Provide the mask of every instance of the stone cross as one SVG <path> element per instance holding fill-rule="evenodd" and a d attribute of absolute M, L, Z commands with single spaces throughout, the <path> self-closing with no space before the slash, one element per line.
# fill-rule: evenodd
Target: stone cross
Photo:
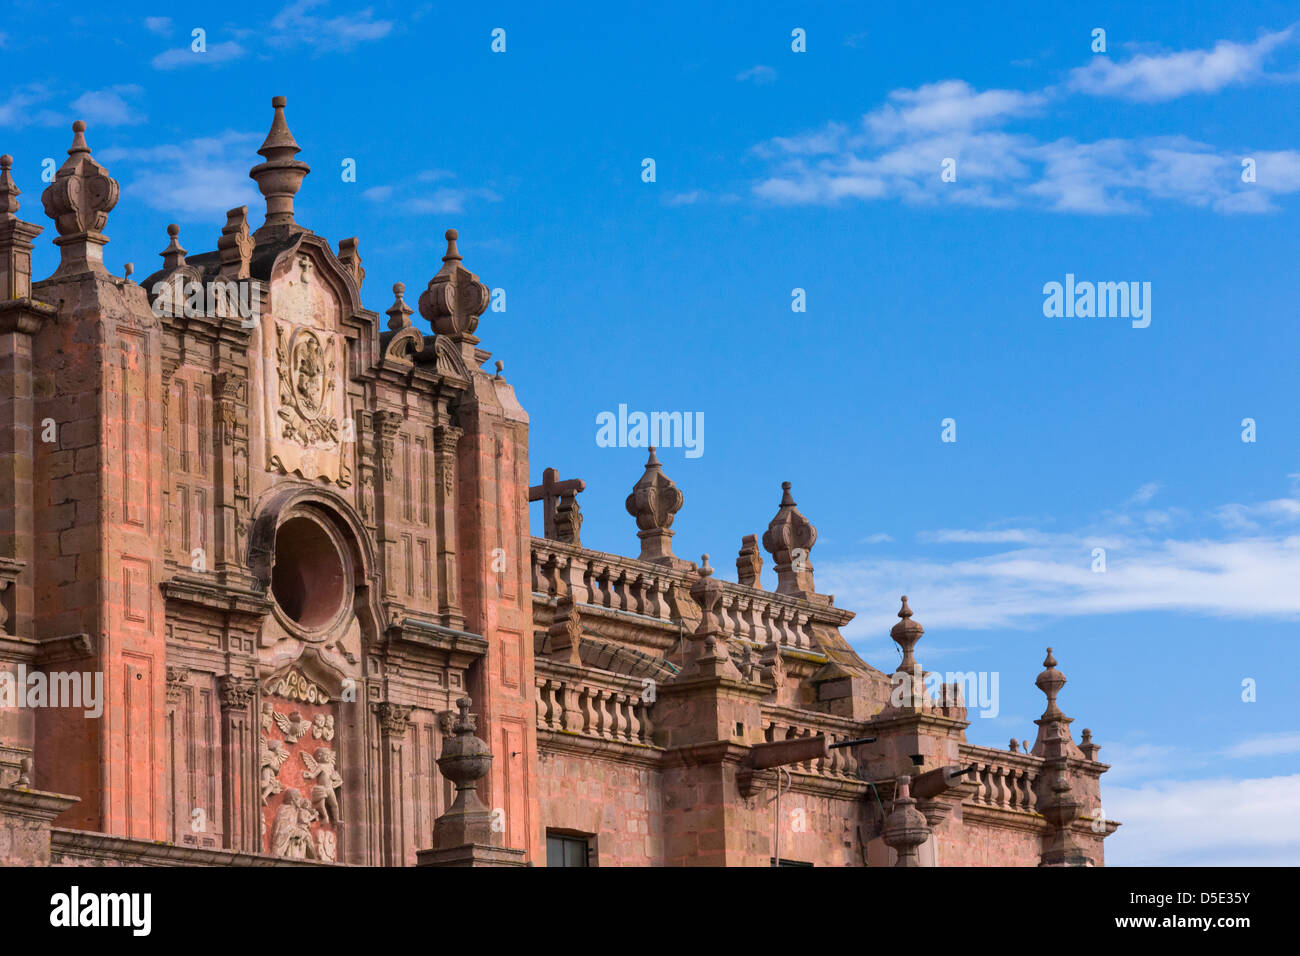
<path fill-rule="evenodd" d="M 575 495 L 585 489 L 585 481 L 580 479 L 558 480 L 558 471 L 553 468 L 546 468 L 543 474 L 543 484 L 529 488 L 529 501 L 544 501 L 544 536 L 548 539 L 579 545 L 579 532 L 582 518 Z"/>

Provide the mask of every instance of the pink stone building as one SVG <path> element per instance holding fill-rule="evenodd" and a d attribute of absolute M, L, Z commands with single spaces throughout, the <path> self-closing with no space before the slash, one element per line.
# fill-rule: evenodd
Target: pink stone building
<path fill-rule="evenodd" d="M 52 276 L 33 281 L 30 249 L 44 227 L 22 219 L 8 155 L 0 166 L 0 862 L 25 864 L 714 865 L 1101 865 L 1104 838 L 1118 826 L 1100 815 L 1098 747 L 1085 729 L 1078 744 L 1056 699 L 1065 681 L 1050 651 L 1037 683 L 1047 697 L 1036 740 L 1003 751 L 969 744 L 962 686 L 936 683 L 923 669 L 922 631 L 904 597 L 893 635 L 904 657 L 893 675 L 862 661 L 839 632 L 855 616 L 816 589 L 811 558 L 817 531 L 797 508 L 788 482 L 760 543 L 774 564 L 775 584 L 765 583 L 758 534 L 743 538 L 735 583 L 672 553 L 672 524 L 685 499 L 651 452 L 625 503 L 641 542 L 635 558 L 582 547 L 581 483 L 548 469 L 531 485 L 526 411 L 476 335 L 489 290 L 463 263 L 454 229 L 440 268 L 410 305 L 400 283 L 382 317 L 361 304 L 365 272 L 356 238 L 332 245 L 294 220 L 294 197 L 308 173 L 277 96 L 270 130 L 251 173 L 267 203 L 258 228 L 240 207 L 189 252 L 172 225 L 160 269 L 142 281 L 108 272 L 101 256 L 119 185 L 94 158 L 78 122 L 67 160 L 41 198 L 62 259 Z M 545 536 L 529 536 L 529 500 L 543 502 Z M 434 333 L 412 326 L 416 307 Z"/>

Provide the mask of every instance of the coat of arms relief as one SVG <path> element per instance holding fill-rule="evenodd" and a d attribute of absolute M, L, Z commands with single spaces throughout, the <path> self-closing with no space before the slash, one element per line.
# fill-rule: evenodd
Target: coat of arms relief
<path fill-rule="evenodd" d="M 333 482 L 342 488 L 352 485 L 351 471 L 345 460 L 342 423 L 346 416 L 342 384 L 343 342 L 328 320 L 339 311 L 330 285 L 316 276 L 313 260 L 304 252 L 287 274 L 273 285 L 274 315 L 265 322 L 264 360 L 275 380 L 266 382 L 268 467 L 277 472 Z"/>

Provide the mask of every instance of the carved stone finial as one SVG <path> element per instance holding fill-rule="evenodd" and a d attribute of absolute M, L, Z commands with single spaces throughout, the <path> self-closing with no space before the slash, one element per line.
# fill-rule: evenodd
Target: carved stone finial
<path fill-rule="evenodd" d="M 742 545 L 737 558 L 738 580 L 740 584 L 758 589 L 762 588 L 761 582 L 762 560 L 758 545 L 757 535 L 751 534 L 742 537 Z"/>
<path fill-rule="evenodd" d="M 220 274 L 227 279 L 241 280 L 250 278 L 251 259 L 255 244 L 250 232 L 247 217 L 247 206 L 241 206 L 227 211 L 227 222 L 217 243 L 221 264 Z"/>
<path fill-rule="evenodd" d="M 103 233 L 109 213 L 117 203 L 120 193 L 119 185 L 92 156 L 84 135 L 86 124 L 80 120 L 73 123 L 74 139 L 66 160 L 42 195 L 42 203 L 46 213 L 54 222 L 59 236 L 54 242 L 61 248 L 61 262 L 55 273 L 56 277 L 92 272 L 106 272 L 103 263 L 103 247 L 109 240 Z"/>
<path fill-rule="evenodd" d="M 798 510 L 791 494 L 791 482 L 782 482 L 783 495 L 778 512 L 771 522 L 762 539 L 763 546 L 772 556 L 778 576 L 777 593 L 803 597 L 815 593 L 810 552 L 817 539 L 817 530 Z"/>
<path fill-rule="evenodd" d="M 5 153 L 0 159 L 0 219 L 11 220 L 16 218 L 14 214 L 18 211 L 20 204 L 17 197 L 21 194 L 13 180 L 10 172 L 13 162 L 13 157 Z"/>
<path fill-rule="evenodd" d="M 697 572 L 697 576 L 690 589 L 690 596 L 700 608 L 701 616 L 692 638 L 700 646 L 684 673 L 695 676 L 718 677 L 740 680 L 740 672 L 731 658 L 717 611 L 725 593 L 722 583 L 712 576 L 714 571 L 709 564 L 709 555 L 703 554 Z"/>
<path fill-rule="evenodd" d="M 30 297 L 32 240 L 43 231 L 42 227 L 22 220 L 17 217 L 19 191 L 11 176 L 13 157 L 7 154 L 0 156 L 0 302 Z M 0 609 L 0 619 L 5 613 Z"/>
<path fill-rule="evenodd" d="M 272 125 L 264 142 L 257 152 L 267 160 L 252 168 L 249 174 L 266 200 L 267 215 L 264 225 L 257 232 L 274 227 L 294 227 L 294 198 L 310 168 L 307 164 L 294 158 L 301 150 L 287 126 L 284 111 L 287 102 L 284 96 L 277 96 L 272 99 L 274 114 Z"/>
<path fill-rule="evenodd" d="M 504 368 L 504 361 L 498 360 L 494 362 L 495 372 L 495 379 L 504 380 L 503 372 Z"/>
<path fill-rule="evenodd" d="M 1085 728 L 1082 733 L 1081 741 L 1078 747 L 1088 761 L 1096 761 L 1098 752 L 1102 748 L 1094 742 L 1092 736 L 1091 729 Z"/>
<path fill-rule="evenodd" d="M 641 546 L 640 561 L 675 564 L 671 541 L 674 532 L 670 530 L 675 514 L 684 505 L 684 497 L 673 481 L 665 475 L 657 458 L 655 447 L 651 446 L 643 475 L 636 483 L 625 502 L 626 511 L 636 519 Z"/>
<path fill-rule="evenodd" d="M 30 789 L 32 785 L 31 780 L 34 770 L 34 761 L 31 756 L 20 758 L 19 765 L 19 773 L 14 787 Z"/>
<path fill-rule="evenodd" d="M 405 303 L 404 298 L 405 287 L 404 283 L 399 282 L 394 284 L 392 290 L 395 297 L 394 303 L 386 313 L 389 317 L 388 328 L 392 331 L 399 331 L 411 327 L 410 317 L 414 311 Z"/>
<path fill-rule="evenodd" d="M 159 254 L 164 260 L 164 271 L 171 271 L 185 264 L 187 251 L 180 244 L 178 240 L 179 232 L 179 226 L 174 223 L 168 225 L 166 230 L 169 236 L 169 245 Z"/>
<path fill-rule="evenodd" d="M 923 627 L 913 619 L 913 613 L 907 603 L 908 599 L 905 594 L 901 599 L 901 608 L 897 615 L 901 620 L 890 630 L 890 636 L 899 646 L 903 654 L 898 670 L 915 676 L 921 672 L 913 654 L 915 645 L 924 633 Z"/>
<path fill-rule="evenodd" d="M 910 794 L 911 777 L 905 775 L 897 778 L 893 812 L 885 819 L 882 837 L 885 843 L 897 852 L 897 860 L 894 865 L 898 867 L 916 867 L 920 865 L 917 848 L 926 842 L 931 832 L 925 817 L 915 806 L 917 801 Z"/>
<path fill-rule="evenodd" d="M 443 776 L 455 784 L 457 791 L 454 801 L 447 811 L 435 821 L 433 840 L 435 850 L 472 844 L 500 845 L 500 838 L 491 827 L 491 814 L 476 793 L 477 781 L 490 772 L 493 755 L 485 742 L 475 735 L 477 718 L 470 713 L 471 699 L 464 696 L 457 701 L 459 715 L 452 724 L 452 735 L 443 742 L 442 755 L 436 762 Z"/>
<path fill-rule="evenodd" d="M 1019 741 L 1015 738 L 1011 738 L 1009 744 L 1009 749 L 1011 753 L 1017 753 L 1019 746 Z"/>
<path fill-rule="evenodd" d="M 430 281 L 418 302 L 419 313 L 429 321 L 437 334 L 446 335 L 459 345 L 467 362 L 473 361 L 474 346 L 480 341 L 474 335 L 480 317 L 489 303 L 489 291 L 476 275 L 462 266 L 462 258 L 457 247 L 458 233 L 454 228 L 446 231 L 448 247 L 441 269 Z"/>
<path fill-rule="evenodd" d="M 359 240 L 355 237 L 351 237 L 340 240 L 337 258 L 346 271 L 352 278 L 359 293 L 362 286 L 366 273 L 362 265 L 362 259 L 359 252 Z"/>
<path fill-rule="evenodd" d="M 1044 720 L 1061 718 L 1065 716 L 1057 704 L 1057 697 L 1061 689 L 1067 682 L 1065 675 L 1060 671 L 1056 669 L 1057 661 L 1053 658 L 1052 648 L 1048 647 L 1044 663 L 1045 670 L 1038 675 L 1035 682 L 1037 687 L 1046 695 L 1048 703 L 1042 716 Z"/>

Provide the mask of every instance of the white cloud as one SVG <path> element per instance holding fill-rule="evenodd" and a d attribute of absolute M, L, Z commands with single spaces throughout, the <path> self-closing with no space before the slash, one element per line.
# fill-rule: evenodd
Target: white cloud
<path fill-rule="evenodd" d="M 917 533 L 922 544 L 986 546 L 983 554 L 951 559 L 937 556 L 824 560 L 817 565 L 819 586 L 844 605 L 864 609 L 845 632 L 852 640 L 869 641 L 889 631 L 898 593 L 908 593 L 919 620 L 932 629 L 1029 628 L 1050 619 L 1145 611 L 1170 611 L 1242 618 L 1300 620 L 1300 537 L 1294 525 L 1300 518 L 1300 499 L 1285 498 L 1253 505 L 1225 505 L 1209 513 L 1223 525 L 1217 537 L 1206 534 L 1175 536 L 1174 529 L 1191 519 L 1179 509 L 1107 512 L 1091 528 L 1051 533 L 1030 528 L 946 529 Z M 1145 484 L 1129 501 L 1138 507 L 1157 492 Z M 1094 548 L 1105 548 L 1105 571 L 1093 571 Z"/>
<path fill-rule="evenodd" d="M 169 32 L 172 27 L 172 22 L 170 18 L 166 17 L 156 17 L 152 16 L 144 18 L 144 24 L 147 30 L 156 34 L 163 35 Z"/>
<path fill-rule="evenodd" d="M 294 0 L 279 11 L 269 24 L 273 32 L 266 39 L 274 46 L 308 45 L 318 52 L 347 51 L 364 42 L 383 38 L 393 30 L 393 23 L 385 20 L 373 20 L 373 10 L 367 8 L 344 15 L 329 18 L 314 15 L 308 11 L 327 5 L 325 0 Z"/>
<path fill-rule="evenodd" d="M 90 126 L 105 125 L 110 126 L 143 124 L 147 116 L 129 106 L 125 97 L 130 96 L 138 96 L 142 91 L 140 86 L 130 84 L 114 86 L 106 89 L 86 92 L 72 102 L 71 108 L 78 118 L 84 120 Z"/>
<path fill-rule="evenodd" d="M 1107 56 L 1095 56 L 1087 66 L 1075 69 L 1070 75 L 1068 86 L 1073 90 L 1096 96 L 1117 97 L 1140 102 L 1155 102 L 1168 100 L 1192 93 L 1213 93 L 1232 85 L 1239 85 L 1261 78 L 1266 58 L 1291 38 L 1294 26 L 1281 31 L 1266 33 L 1253 43 L 1243 44 L 1222 40 L 1209 50 L 1195 50 L 1153 55 L 1141 54 L 1120 63 Z"/>
<path fill-rule="evenodd" d="M 1224 755 L 1235 758 L 1270 757 L 1296 754 L 1300 753 L 1300 731 L 1285 731 L 1261 735 L 1241 741 L 1225 749 Z"/>
<path fill-rule="evenodd" d="M 1175 203 L 1225 214 L 1258 214 L 1277 210 L 1277 197 L 1300 191 L 1300 150 L 1251 151 L 1234 146 L 1219 148 L 1181 136 L 1110 137 L 1085 143 L 1066 136 L 1048 139 L 1010 128 L 1060 109 L 1071 92 L 1168 98 L 1193 89 L 1209 89 L 1263 75 L 1255 66 L 1293 34 L 1290 27 L 1245 46 L 1224 41 L 1208 52 L 1136 57 L 1121 65 L 1104 56 L 1075 72 L 1072 83 L 1036 91 L 1001 89 L 977 90 L 960 78 L 891 91 L 884 103 L 866 112 L 855 127 L 836 122 L 757 143 L 751 152 L 768 166 L 750 186 L 752 196 L 780 205 L 832 205 L 850 201 L 895 200 L 914 205 L 950 205 L 992 208 L 1030 207 L 1066 214 L 1117 215 L 1141 213 L 1153 202 Z M 1242 162 L 1255 160 L 1255 182 L 1242 182 Z M 955 164 L 956 178 L 943 179 L 940 169 Z"/>
<path fill-rule="evenodd" d="M 248 175 L 253 153 L 262 138 L 260 134 L 227 132 L 219 135 L 148 148 L 107 148 L 98 153 L 98 158 L 111 168 L 116 176 L 126 182 L 125 191 L 152 208 L 181 216 L 211 216 L 241 205 L 258 208 L 258 193 Z M 215 248 L 216 234 L 208 241 L 191 243 L 191 248 Z"/>
<path fill-rule="evenodd" d="M 1160 490 L 1161 486 L 1159 482 L 1148 482 L 1139 487 L 1129 499 L 1128 503 L 1131 505 L 1136 504 L 1146 504 L 1150 502 Z"/>
<path fill-rule="evenodd" d="M 758 85 L 764 85 L 773 82 L 777 76 L 774 68 L 764 65 L 756 65 L 736 75 L 735 79 L 742 82 L 750 81 Z"/>
<path fill-rule="evenodd" d="M 239 59 L 248 52 L 237 41 L 226 41 L 207 46 L 205 52 L 195 52 L 188 47 L 167 50 L 157 55 L 152 59 L 151 64 L 155 69 L 168 70 L 192 66 L 213 66 Z"/>
<path fill-rule="evenodd" d="M 1132 866 L 1166 865 L 1227 866 L 1295 865 L 1300 859 L 1300 815 L 1294 811 L 1300 804 L 1300 774 L 1267 778 L 1156 781 L 1139 787 L 1103 786 L 1105 816 L 1122 821 L 1122 827 L 1105 842 L 1107 865 Z"/>
<path fill-rule="evenodd" d="M 909 135 L 964 131 L 1037 112 L 1047 99 L 1043 94 L 1004 90 L 976 91 L 962 80 L 950 80 L 922 86 L 914 90 L 902 89 L 890 92 L 889 103 L 865 116 L 866 126 L 880 137 L 887 138 Z"/>

